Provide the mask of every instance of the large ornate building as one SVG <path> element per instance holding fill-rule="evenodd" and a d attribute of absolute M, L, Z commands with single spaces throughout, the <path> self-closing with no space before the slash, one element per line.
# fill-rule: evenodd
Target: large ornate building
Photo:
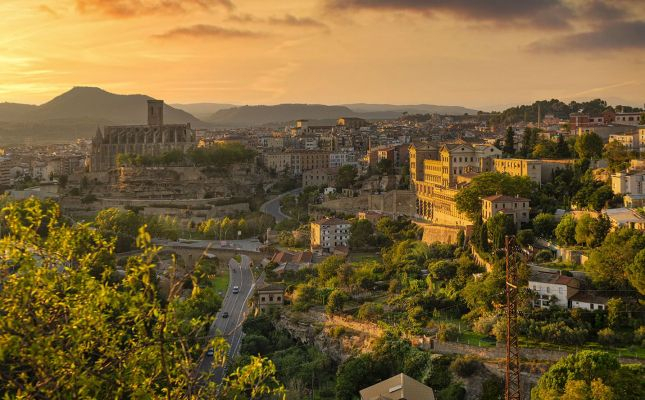
<path fill-rule="evenodd" d="M 431 145 L 418 145 L 412 144 L 409 151 L 411 179 L 416 194 L 417 215 L 434 223 L 453 226 L 466 226 L 472 223 L 465 214 L 458 211 L 456 207 L 455 196 L 458 192 L 461 185 L 460 178 L 466 178 L 474 173 L 480 173 L 494 170 L 494 160 L 501 158 L 501 151 L 494 146 L 483 144 L 469 144 L 464 142 L 445 144 L 438 148 Z"/>
<path fill-rule="evenodd" d="M 164 102 L 160 100 L 148 100 L 148 125 L 105 126 L 103 133 L 99 128 L 92 142 L 90 168 L 91 172 L 107 171 L 116 167 L 117 154 L 152 155 L 159 155 L 172 150 L 178 150 L 185 151 L 197 145 L 196 136 L 189 124 L 163 124 L 163 112 Z"/>

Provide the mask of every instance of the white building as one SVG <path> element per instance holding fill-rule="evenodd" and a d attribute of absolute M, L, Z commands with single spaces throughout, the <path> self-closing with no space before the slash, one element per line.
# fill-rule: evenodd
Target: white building
<path fill-rule="evenodd" d="M 634 112 L 630 113 L 617 113 L 615 116 L 614 122 L 619 124 L 630 125 L 639 125 L 641 112 Z"/>
<path fill-rule="evenodd" d="M 348 247 L 350 235 L 350 230 L 351 224 L 345 220 L 333 217 L 334 218 L 325 218 L 311 223 L 311 250 L 313 251 L 331 253 L 339 247 Z"/>
<path fill-rule="evenodd" d="M 641 146 L 640 141 L 640 134 L 637 132 L 632 132 L 628 133 L 622 133 L 610 134 L 609 138 L 609 142 L 618 142 L 622 144 L 626 149 L 632 151 L 640 151 Z"/>
<path fill-rule="evenodd" d="M 611 175 L 611 186 L 614 194 L 645 194 L 645 171 L 641 170 L 628 170 L 615 173 Z"/>
<path fill-rule="evenodd" d="M 580 284 L 577 279 L 557 273 L 541 272 L 533 272 L 528 281 L 528 287 L 536 293 L 536 297 L 533 304 L 536 307 L 547 308 L 552 305 L 555 305 L 564 308 L 572 308 L 571 298 L 580 291 Z"/>
<path fill-rule="evenodd" d="M 572 308 L 578 308 L 588 310 L 602 310 L 606 309 L 607 303 L 607 299 L 603 297 L 597 296 L 593 294 L 585 292 L 578 292 L 570 298 Z"/>

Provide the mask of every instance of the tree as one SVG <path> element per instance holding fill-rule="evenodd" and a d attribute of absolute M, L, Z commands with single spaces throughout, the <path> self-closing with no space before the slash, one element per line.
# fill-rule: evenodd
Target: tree
<path fill-rule="evenodd" d="M 572 245 L 575 243 L 576 225 L 576 219 L 570 214 L 566 214 L 561 220 L 558 224 L 555 229 L 555 236 L 559 244 L 564 245 Z"/>
<path fill-rule="evenodd" d="M 631 275 L 632 270 L 629 266 L 633 263 L 638 252 L 645 248 L 645 236 L 642 232 L 625 227 L 608 234 L 605 239 L 602 245 L 592 250 L 589 256 L 589 260 L 584 265 L 585 270 L 595 284 L 604 288 L 619 289 L 629 289 L 629 278 L 636 279 L 638 275 Z"/>
<path fill-rule="evenodd" d="M 336 186 L 338 189 L 349 188 L 353 186 L 355 180 L 357 175 L 357 171 L 355 167 L 350 165 L 344 165 L 339 168 L 337 173 L 336 180 Z"/>
<path fill-rule="evenodd" d="M 538 192 L 538 186 L 527 177 L 513 176 L 506 174 L 494 172 L 486 172 L 480 174 L 473 178 L 471 184 L 459 191 L 455 198 L 457 210 L 465 213 L 474 221 L 481 212 L 481 198 L 496 194 L 501 194 L 531 198 Z"/>
<path fill-rule="evenodd" d="M 392 160 L 385 158 L 384 158 L 377 162 L 377 168 L 380 174 L 388 174 L 392 172 L 393 170 L 393 165 L 394 167 Z"/>
<path fill-rule="evenodd" d="M 349 244 L 351 248 L 356 249 L 362 249 L 370 246 L 373 238 L 374 230 L 371 222 L 365 219 L 361 219 L 363 220 L 358 220 L 352 223 L 350 230 L 351 236 L 350 234 Z"/>
<path fill-rule="evenodd" d="M 121 210 L 117 208 L 108 208 L 99 212 L 95 218 L 94 223 L 95 227 L 105 236 L 109 238 L 116 238 L 116 252 L 122 252 L 129 251 L 133 247 L 139 228 L 143 222 L 142 218 L 131 210 Z"/>
<path fill-rule="evenodd" d="M 559 136 L 558 134 L 558 139 L 556 147 L 556 156 L 559 158 L 567 158 L 571 156 L 570 152 L 569 147 L 564 138 L 564 135 L 560 134 Z"/>
<path fill-rule="evenodd" d="M 568 399 L 590 399 L 594 400 L 619 399 L 629 400 L 642 399 L 645 395 L 645 383 L 642 379 L 642 375 L 645 371 L 643 366 L 620 365 L 616 357 L 608 353 L 600 351 L 585 350 L 562 358 L 550 367 L 548 371 L 540 377 L 536 386 L 532 389 L 531 399 L 542 400 L 557 398 Z"/>
<path fill-rule="evenodd" d="M 169 266 L 168 274 L 161 275 L 155 262 L 161 249 L 151 244 L 151 237 L 143 227 L 138 231 L 136 243 L 141 253 L 127 258 L 122 275 L 117 273 L 113 241 L 105 239 L 100 231 L 82 223 L 69 225 L 59 221 L 59 207 L 48 209 L 34 198 L 20 203 L 11 203 L 2 209 L 1 214 L 5 236 L 0 239 L 0 274 L 3 278 L 0 294 L 0 377 L 0 393 L 7 398 L 35 398 L 64 399 L 72 396 L 92 398 L 167 398 L 182 399 L 207 398 L 260 398 L 271 395 L 284 397 L 284 389 L 275 379 L 275 367 L 269 360 L 255 357 L 234 371 L 220 385 L 210 380 L 212 372 L 195 373 L 208 348 L 213 347 L 213 365 L 223 365 L 229 348 L 223 337 L 204 341 L 197 339 L 205 336 L 217 310 L 193 307 L 203 305 L 199 287 L 194 286 L 191 294 L 183 297 L 185 283 L 193 279 L 192 273 L 179 273 L 174 265 Z M 165 295 L 160 289 L 162 279 L 169 282 Z M 98 269 L 104 270 L 101 274 L 92 273 Z"/>
<path fill-rule="evenodd" d="M 522 229 L 524 230 L 520 230 L 517 234 L 517 240 L 520 245 L 524 247 L 527 247 L 533 244 L 535 240 L 535 238 L 533 230 L 529 229 Z"/>
<path fill-rule="evenodd" d="M 509 126 L 506 131 L 504 142 L 503 152 L 507 154 L 512 155 L 515 153 L 514 142 L 514 132 L 513 127 Z"/>
<path fill-rule="evenodd" d="M 594 234 L 594 227 L 596 219 L 592 217 L 588 214 L 585 214 L 579 218 L 576 224 L 575 231 L 575 239 L 578 244 L 585 245 L 589 247 L 593 245 L 595 241 Z"/>
<path fill-rule="evenodd" d="M 631 285 L 638 290 L 641 295 L 645 295 L 645 249 L 641 249 L 636 255 L 633 262 L 627 265 L 626 268 L 627 277 Z"/>
<path fill-rule="evenodd" d="M 585 133 L 577 137 L 574 148 L 579 157 L 585 159 L 595 158 L 597 159 L 602 156 L 603 142 L 601 138 L 594 131 L 589 133 Z"/>
<path fill-rule="evenodd" d="M 490 241 L 493 245 L 493 249 L 500 249 L 504 247 L 505 243 L 505 236 L 510 235 L 515 233 L 515 225 L 511 216 L 500 212 L 494 215 L 489 219 L 487 220 L 486 225 Z"/>
<path fill-rule="evenodd" d="M 613 141 L 604 146 L 604 156 L 607 160 L 610 171 L 615 172 L 621 171 L 625 169 L 629 166 L 630 161 L 634 156 L 633 152 L 629 151 L 623 144 L 617 141 Z"/>
<path fill-rule="evenodd" d="M 555 218 L 553 214 L 545 213 L 539 213 L 533 220 L 533 229 L 535 233 L 538 237 L 547 238 L 551 238 L 554 234 L 554 230 L 557 225 Z"/>
<path fill-rule="evenodd" d="M 342 311 L 345 302 L 348 298 L 346 293 L 341 290 L 336 289 L 330 293 L 327 299 L 326 308 L 326 312 L 329 314 L 338 313 L 336 312 Z"/>

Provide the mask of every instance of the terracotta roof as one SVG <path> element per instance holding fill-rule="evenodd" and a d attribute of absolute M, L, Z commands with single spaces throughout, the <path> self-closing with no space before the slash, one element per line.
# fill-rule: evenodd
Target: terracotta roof
<path fill-rule="evenodd" d="M 330 218 L 323 218 L 317 221 L 313 222 L 313 223 L 321 225 L 338 225 L 349 224 L 349 222 L 339 218 L 334 217 Z"/>
<path fill-rule="evenodd" d="M 275 283 L 269 283 L 271 284 L 266 284 L 258 289 L 258 292 L 263 292 L 280 291 L 284 291 L 285 287 L 281 284 Z"/>
<path fill-rule="evenodd" d="M 485 200 L 493 202 L 527 202 L 531 200 L 521 197 L 517 197 L 505 195 L 495 194 L 497 195 L 493 195 L 482 198 L 482 200 Z"/>
<path fill-rule="evenodd" d="M 600 304 L 607 305 L 607 298 L 595 295 L 591 293 L 582 291 L 573 295 L 569 300 L 581 302 L 586 303 Z"/>
<path fill-rule="evenodd" d="M 565 275 L 555 272 L 538 271 L 531 274 L 529 281 L 545 283 L 550 284 L 554 284 L 565 285 L 569 287 L 580 287 L 579 282 L 576 278 Z"/>

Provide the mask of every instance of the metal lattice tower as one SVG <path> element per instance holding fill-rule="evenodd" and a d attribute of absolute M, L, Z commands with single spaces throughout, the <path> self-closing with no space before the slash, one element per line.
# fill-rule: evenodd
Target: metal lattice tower
<path fill-rule="evenodd" d="M 506 314 L 507 320 L 506 343 L 506 369 L 505 392 L 505 400 L 521 400 L 520 387 L 520 362 L 517 319 L 518 272 L 518 265 L 520 261 L 521 250 L 518 245 L 514 236 L 505 236 L 506 265 L 506 283 L 505 287 L 506 297 Z"/>

